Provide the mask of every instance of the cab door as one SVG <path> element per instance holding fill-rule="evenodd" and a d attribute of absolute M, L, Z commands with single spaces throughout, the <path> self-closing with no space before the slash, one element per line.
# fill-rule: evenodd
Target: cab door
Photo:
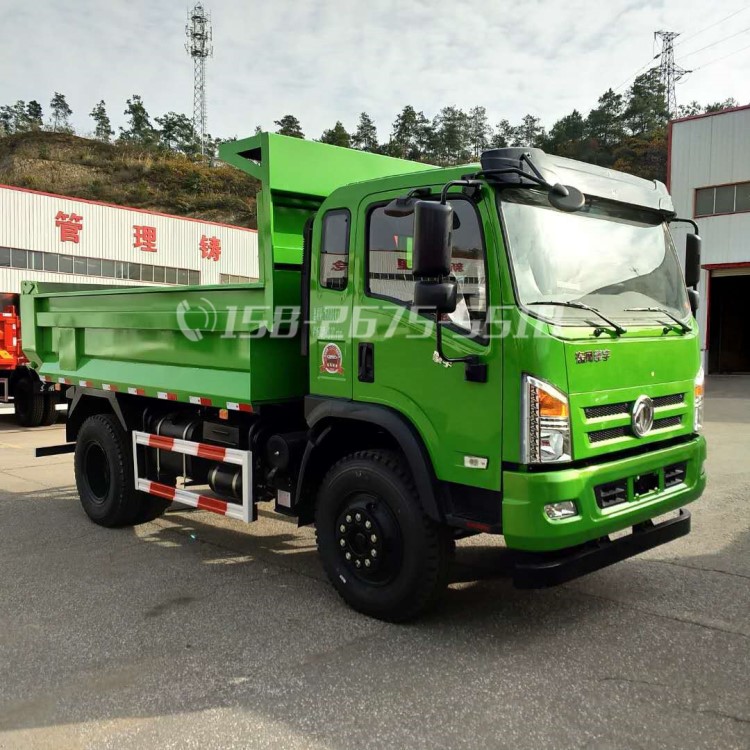
<path fill-rule="evenodd" d="M 349 266 L 352 219 L 350 209 L 343 207 L 327 209 L 315 223 L 313 229 L 313 247 L 319 250 L 311 254 L 310 283 L 309 338 L 310 394 L 352 399 L 353 375 L 352 368 L 353 348 L 350 333 L 350 323 L 352 308 L 352 291 Z"/>
<path fill-rule="evenodd" d="M 388 217 L 384 205 L 394 196 L 362 203 L 357 219 L 355 299 L 352 342 L 357 368 L 353 382 L 354 399 L 386 405 L 400 412 L 419 432 L 431 456 L 438 479 L 499 491 L 501 474 L 501 340 L 491 338 L 487 321 L 491 303 L 500 305 L 498 290 L 496 263 L 488 262 L 487 239 L 495 231 L 483 206 L 458 193 L 450 202 L 454 209 L 452 271 L 459 284 L 459 302 L 456 312 L 443 321 L 443 348 L 448 357 L 476 354 L 487 367 L 487 382 L 467 381 L 465 365 L 461 362 L 448 367 L 434 359 L 436 346 L 434 320 L 411 310 L 415 282 L 411 270 L 411 245 L 413 234 L 413 217 Z"/>

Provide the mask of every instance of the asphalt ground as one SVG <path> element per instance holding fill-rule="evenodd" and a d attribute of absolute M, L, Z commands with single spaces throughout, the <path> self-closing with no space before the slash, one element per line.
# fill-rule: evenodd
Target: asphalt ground
<path fill-rule="evenodd" d="M 202 511 L 177 511 L 138 529 L 106 530 L 89 523 L 77 501 L 70 456 L 34 460 L 33 448 L 63 441 L 62 427 L 20 431 L 9 416 L 0 416 L 0 748 L 403 748 L 746 748 L 750 743 L 750 379 L 735 377 L 708 381 L 706 436 L 709 441 L 709 487 L 694 506 L 691 535 L 561 587 L 539 591 L 515 591 L 504 572 L 505 554 L 499 540 L 481 535 L 458 544 L 456 577 L 438 610 L 413 624 L 396 626 L 369 619 L 348 610 L 328 584 L 316 557 L 313 533 L 261 510 L 261 519 L 251 527 Z"/>

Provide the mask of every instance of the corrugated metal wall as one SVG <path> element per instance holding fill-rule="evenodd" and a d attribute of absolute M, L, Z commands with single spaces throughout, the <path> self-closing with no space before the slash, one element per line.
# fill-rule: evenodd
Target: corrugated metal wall
<path fill-rule="evenodd" d="M 694 203 L 696 189 L 713 186 L 750 181 L 750 107 L 734 111 L 679 121 L 672 123 L 670 163 L 670 189 L 678 216 L 695 218 Z M 702 264 L 734 264 L 750 262 L 750 212 L 696 218 L 703 239 Z M 700 287 L 701 303 L 698 317 L 702 335 L 702 349 L 707 349 L 708 273 L 703 271 Z M 684 257 L 684 237 L 689 229 L 686 225 L 675 225 L 672 232 L 682 261 Z"/>
<path fill-rule="evenodd" d="M 102 259 L 160 267 L 184 269 L 200 273 L 200 284 L 217 284 L 226 276 L 257 278 L 259 274 L 257 232 L 247 229 L 90 202 L 8 187 L 0 186 L 0 247 L 70 256 L 80 258 Z M 22 279 L 75 283 L 137 284 L 146 282 L 71 273 L 55 273 L 46 271 L 8 267 L 0 256 L 0 291 L 18 291 Z M 145 247 L 139 245 L 139 239 L 152 240 Z M 72 219 L 81 228 L 69 227 Z"/>

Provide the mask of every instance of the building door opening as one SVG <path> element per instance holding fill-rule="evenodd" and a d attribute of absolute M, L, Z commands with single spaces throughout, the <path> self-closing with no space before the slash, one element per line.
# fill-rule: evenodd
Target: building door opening
<path fill-rule="evenodd" d="M 719 274 L 711 272 L 709 295 L 709 343 L 708 361 L 709 373 L 723 373 L 750 372 L 750 274 L 732 275 Z"/>

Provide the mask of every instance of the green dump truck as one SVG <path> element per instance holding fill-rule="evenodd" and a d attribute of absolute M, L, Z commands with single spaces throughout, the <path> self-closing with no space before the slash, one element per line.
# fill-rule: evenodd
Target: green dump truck
<path fill-rule="evenodd" d="M 479 165 L 442 168 L 268 134 L 222 145 L 221 158 L 261 180 L 257 208 L 262 270 L 259 281 L 236 285 L 159 288 L 102 288 L 25 282 L 21 301 L 25 353 L 42 379 L 68 391 L 67 444 L 51 450 L 75 452 L 76 481 L 84 511 L 98 525 L 120 527 L 152 520 L 176 500 L 251 523 L 260 503 L 273 503 L 275 511 L 316 527 L 320 558 L 333 585 L 348 604 L 366 614 L 395 622 L 416 616 L 433 602 L 447 583 L 454 540 L 477 533 L 502 534 L 509 549 L 509 573 L 520 588 L 558 584 L 688 533 L 691 519 L 684 507 L 704 491 L 705 441 L 700 434 L 704 389 L 695 313 L 700 247 L 698 233 L 688 235 L 683 275 L 668 227 L 677 219 L 663 184 L 522 148 L 486 151 Z"/>

